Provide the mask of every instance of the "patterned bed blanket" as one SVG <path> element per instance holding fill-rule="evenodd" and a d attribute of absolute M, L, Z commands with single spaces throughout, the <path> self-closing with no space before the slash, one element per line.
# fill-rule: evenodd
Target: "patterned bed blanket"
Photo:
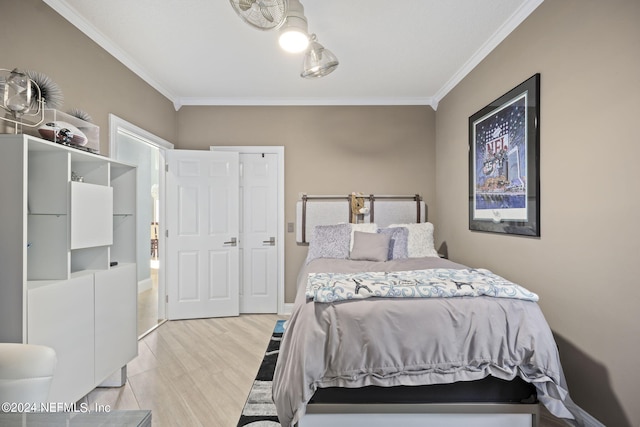
<path fill-rule="evenodd" d="M 441 298 L 487 296 L 499 298 L 519 299 L 529 301 L 538 301 L 538 295 L 485 269 L 461 269 L 435 268 L 435 269 L 383 272 L 339 273 L 309 273 L 306 288 L 306 299 L 321 303 L 328 303 L 374 297 L 393 298 Z"/>

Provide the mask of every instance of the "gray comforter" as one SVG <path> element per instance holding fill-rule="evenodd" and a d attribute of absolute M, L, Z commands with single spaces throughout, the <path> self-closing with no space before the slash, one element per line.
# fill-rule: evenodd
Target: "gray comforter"
<path fill-rule="evenodd" d="M 573 403 L 569 397 L 555 342 L 550 329 L 537 303 L 529 301 L 484 296 L 425 299 L 399 299 L 377 298 L 328 304 L 306 301 L 305 290 L 308 274 L 314 272 L 345 272 L 414 270 L 433 268 L 467 268 L 449 261 L 431 257 L 379 262 L 326 259 L 317 259 L 304 266 L 299 275 L 296 301 L 282 341 L 273 381 L 273 397 L 282 426 L 293 426 L 304 414 L 307 403 L 318 387 L 345 387 L 417 385 L 477 380 L 491 375 L 508 381 L 518 376 L 536 386 L 539 400 L 556 416 L 574 420 L 577 425 L 600 425 Z"/>

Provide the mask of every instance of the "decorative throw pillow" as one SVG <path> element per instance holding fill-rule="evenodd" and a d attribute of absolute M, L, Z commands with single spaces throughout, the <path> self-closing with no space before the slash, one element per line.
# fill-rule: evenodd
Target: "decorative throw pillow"
<path fill-rule="evenodd" d="M 354 231 L 354 243 L 350 258 L 353 260 L 386 261 L 387 260 L 389 249 L 389 244 L 391 236 L 390 234 L 371 233 L 366 232 Z"/>
<path fill-rule="evenodd" d="M 309 249 L 307 259 L 307 263 L 316 258 L 326 258 L 349 259 L 349 251 L 351 228 L 350 224 L 345 223 L 343 224 L 315 226 L 312 233 L 312 238 L 309 244 Z"/>
<path fill-rule="evenodd" d="M 404 259 L 408 258 L 408 240 L 409 230 L 405 227 L 395 227 L 391 228 L 386 228 L 378 229 L 378 233 L 390 235 L 390 239 L 388 255 L 388 260 L 399 259 Z"/>
<path fill-rule="evenodd" d="M 351 231 L 350 250 L 353 250 L 354 234 L 355 231 L 367 232 L 370 233 L 376 233 L 378 228 L 376 223 L 358 223 L 356 224 L 350 224 L 351 226 Z"/>
<path fill-rule="evenodd" d="M 427 222 L 425 223 L 395 224 L 389 225 L 389 228 L 396 227 L 405 227 L 409 230 L 408 241 L 408 257 L 412 258 L 421 257 L 438 257 L 438 254 L 434 246 L 434 227 L 432 223 Z"/>

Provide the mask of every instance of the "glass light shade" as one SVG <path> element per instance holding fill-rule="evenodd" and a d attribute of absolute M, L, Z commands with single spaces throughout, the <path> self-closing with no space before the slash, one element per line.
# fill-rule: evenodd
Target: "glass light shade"
<path fill-rule="evenodd" d="M 4 108 L 11 112 L 16 116 L 23 114 L 29 111 L 30 106 L 32 99 L 32 92 L 30 80 L 25 74 L 16 69 L 14 69 L 6 80 L 3 92 L 3 104 Z"/>
<path fill-rule="evenodd" d="M 313 35 L 311 44 L 309 49 L 306 53 L 303 62 L 301 77 L 306 78 L 314 78 L 326 76 L 335 70 L 339 64 L 337 57 L 332 52 L 325 48 L 315 40 L 315 35 Z"/>

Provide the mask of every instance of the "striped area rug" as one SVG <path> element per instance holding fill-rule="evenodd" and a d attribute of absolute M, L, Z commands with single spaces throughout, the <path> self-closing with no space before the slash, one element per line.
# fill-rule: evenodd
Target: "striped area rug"
<path fill-rule="evenodd" d="M 280 427 L 272 399 L 272 381 L 279 350 L 280 344 L 284 330 L 284 326 L 285 320 L 277 320 L 273 333 L 257 375 L 250 392 L 237 425 L 237 427 Z"/>

